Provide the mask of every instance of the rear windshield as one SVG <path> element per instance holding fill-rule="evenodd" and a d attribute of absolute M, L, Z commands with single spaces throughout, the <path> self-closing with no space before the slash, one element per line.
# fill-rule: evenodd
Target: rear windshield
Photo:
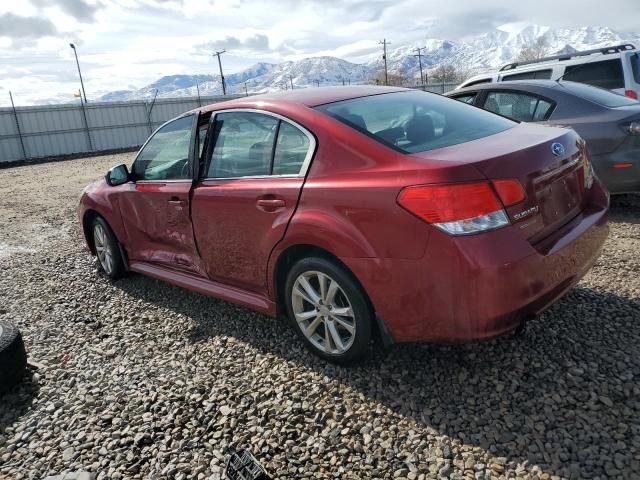
<path fill-rule="evenodd" d="M 573 94 L 584 99 L 606 107 L 620 107 L 630 105 L 639 105 L 636 100 L 617 94 L 609 90 L 595 87 L 580 83 L 570 82 L 562 82 L 561 85 Z"/>
<path fill-rule="evenodd" d="M 405 153 L 414 153 L 436 149 L 466 142 L 489 136 L 513 127 L 518 123 L 469 105 L 435 94 L 416 91 L 409 91 L 370 96 L 318 106 L 317 109 L 388 146 Z"/>

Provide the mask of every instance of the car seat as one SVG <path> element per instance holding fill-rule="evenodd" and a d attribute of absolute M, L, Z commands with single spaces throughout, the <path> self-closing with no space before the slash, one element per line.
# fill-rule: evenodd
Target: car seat
<path fill-rule="evenodd" d="M 405 126 L 406 138 L 411 144 L 422 144 L 432 140 L 435 136 L 435 130 L 432 118 L 428 115 L 415 117 L 407 122 Z"/>

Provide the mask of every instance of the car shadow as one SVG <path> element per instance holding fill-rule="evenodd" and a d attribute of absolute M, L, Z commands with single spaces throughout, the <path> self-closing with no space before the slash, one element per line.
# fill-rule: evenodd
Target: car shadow
<path fill-rule="evenodd" d="M 29 411 L 39 394 L 40 386 L 38 378 L 35 374 L 35 372 L 31 367 L 27 367 L 25 375 L 20 382 L 4 393 L 0 393 L 0 436 L 6 432 L 7 428 L 12 426 L 15 422 Z"/>
<path fill-rule="evenodd" d="M 181 290 L 179 295 L 168 291 L 176 287 L 148 278 L 137 276 L 117 282 L 117 286 L 129 294 L 193 319 L 193 327 L 186 334 L 192 343 L 206 342 L 216 337 L 233 337 L 264 353 L 276 355 L 334 379 L 359 391 L 369 399 L 387 406 L 396 413 L 459 441 L 479 447 L 514 464 L 536 464 L 549 473 L 567 477 L 615 474 L 616 465 L 624 470 L 631 467 L 632 436 L 640 434 L 637 423 L 638 403 L 632 396 L 638 391 L 636 359 L 640 358 L 640 323 L 628 319 L 640 319 L 640 303 L 613 294 L 581 287 L 575 289 L 538 319 L 530 323 L 523 334 L 479 343 L 459 345 L 396 345 L 384 353 L 377 351 L 364 363 L 350 368 L 338 367 L 318 359 L 303 348 L 286 321 L 272 319 L 212 298 Z M 617 445 L 615 465 L 608 449 L 609 444 Z"/>

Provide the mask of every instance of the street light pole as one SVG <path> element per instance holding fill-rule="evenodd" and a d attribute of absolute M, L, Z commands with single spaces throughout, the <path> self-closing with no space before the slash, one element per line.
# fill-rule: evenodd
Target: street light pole
<path fill-rule="evenodd" d="M 82 77 L 76 49 L 75 45 L 72 43 L 69 44 L 72 49 L 73 49 L 80 79 L 82 91 L 84 98 L 84 102 L 87 103 L 87 99 Z"/>
<path fill-rule="evenodd" d="M 220 55 L 226 52 L 226 50 L 221 50 L 223 51 L 217 51 L 213 54 L 211 55 L 217 56 L 219 67 L 221 79 L 223 94 L 224 95 L 226 95 L 226 89 L 225 80 L 222 69 Z"/>

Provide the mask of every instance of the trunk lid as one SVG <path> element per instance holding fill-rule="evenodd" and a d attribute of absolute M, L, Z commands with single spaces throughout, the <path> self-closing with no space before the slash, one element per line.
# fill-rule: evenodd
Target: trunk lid
<path fill-rule="evenodd" d="M 505 209 L 511 222 L 527 238 L 533 243 L 539 241 L 575 217 L 585 207 L 585 177 L 586 163 L 584 143 L 572 129 L 530 124 L 520 124 L 512 129 L 481 139 L 437 150 L 423 152 L 412 155 L 420 158 L 457 164 L 464 163 L 471 164 L 489 180 L 506 179 L 518 179 L 526 193 L 526 200 Z"/>

